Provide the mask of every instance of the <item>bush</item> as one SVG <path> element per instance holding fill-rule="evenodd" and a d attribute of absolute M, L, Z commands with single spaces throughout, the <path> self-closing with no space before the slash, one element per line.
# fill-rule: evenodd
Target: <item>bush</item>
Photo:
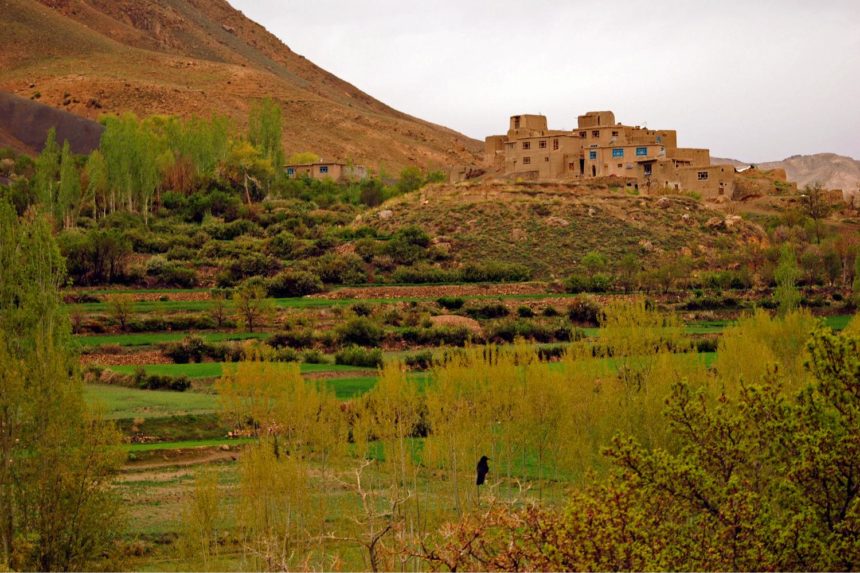
<path fill-rule="evenodd" d="M 314 342 L 314 336 L 313 331 L 307 329 L 305 330 L 292 330 L 276 333 L 267 340 L 267 343 L 274 348 L 282 348 L 286 347 L 298 349 L 305 348 L 312 346 Z"/>
<path fill-rule="evenodd" d="M 99 284 L 110 283 L 121 279 L 126 275 L 128 260 L 132 252 L 131 242 L 119 230 L 111 229 L 109 230 L 94 230 L 84 233 L 77 230 L 61 233 L 57 239 L 61 253 L 66 259 L 67 273 L 76 284 Z"/>
<path fill-rule="evenodd" d="M 207 354 L 209 349 L 208 346 L 202 338 L 195 336 L 187 336 L 182 341 L 174 343 L 168 343 L 162 346 L 164 354 L 177 364 L 200 363 Z"/>
<path fill-rule="evenodd" d="M 610 290 L 612 285 L 612 278 L 609 274 L 599 273 L 593 276 L 590 280 L 590 291 L 598 293 L 606 292 Z"/>
<path fill-rule="evenodd" d="M 324 283 L 335 284 L 361 284 L 367 282 L 367 276 L 362 258 L 355 254 L 339 255 L 328 253 L 318 258 L 316 262 L 316 269 L 320 277 Z"/>
<path fill-rule="evenodd" d="M 324 286 L 319 276 L 307 271 L 291 270 L 287 270 L 280 273 L 268 281 L 267 290 L 269 296 L 278 298 L 291 297 L 300 297 L 321 292 L 323 291 Z"/>
<path fill-rule="evenodd" d="M 197 284 L 197 276 L 195 271 L 167 260 L 161 256 L 157 255 L 150 258 L 146 266 L 146 275 L 155 281 L 155 285 L 166 287 L 191 288 Z"/>
<path fill-rule="evenodd" d="M 188 389 L 191 385 L 187 376 L 174 377 L 170 376 L 148 375 L 142 367 L 136 369 L 132 379 L 133 384 L 138 388 L 146 390 L 166 390 L 182 392 Z"/>
<path fill-rule="evenodd" d="M 551 306 L 547 306 L 542 310 L 541 314 L 545 317 L 555 317 L 560 315 L 559 311 L 555 308 Z"/>
<path fill-rule="evenodd" d="M 358 316 L 367 317 L 371 315 L 373 310 L 370 304 L 366 303 L 356 303 L 351 306 L 351 310 Z"/>
<path fill-rule="evenodd" d="M 433 365 L 433 351 L 427 350 L 406 357 L 404 362 L 407 367 L 412 370 L 427 370 Z"/>
<path fill-rule="evenodd" d="M 325 355 L 318 350 L 312 349 L 302 352 L 302 362 L 310 364 L 324 364 L 328 362 Z"/>
<path fill-rule="evenodd" d="M 453 346 L 462 347 L 468 342 L 472 341 L 474 337 L 472 331 L 463 327 L 417 328 L 419 327 L 409 327 L 400 332 L 400 337 L 404 342 L 415 345 L 440 346 Z"/>
<path fill-rule="evenodd" d="M 469 264 L 464 266 L 461 270 L 461 280 L 465 282 L 517 282 L 529 280 L 531 277 L 531 271 L 527 266 L 512 263 L 492 262 L 481 264 Z"/>
<path fill-rule="evenodd" d="M 347 344 L 363 346 L 377 346 L 381 343 L 384 333 L 382 327 L 366 317 L 357 317 L 340 326 L 337 331 L 338 337 L 342 344 Z"/>
<path fill-rule="evenodd" d="M 476 319 L 492 319 L 505 317 L 509 315 L 509 311 L 505 305 L 501 303 L 489 303 L 483 305 L 467 308 L 465 312 L 469 316 Z"/>
<path fill-rule="evenodd" d="M 584 324 L 592 326 L 598 326 L 600 319 L 600 308 L 596 303 L 589 299 L 582 297 L 576 297 L 568 308 L 568 317 L 570 321 L 579 324 Z"/>
<path fill-rule="evenodd" d="M 445 296 L 438 298 L 436 302 L 442 307 L 450 311 L 455 311 L 460 309 L 465 305 L 465 300 L 460 297 L 456 297 Z"/>
<path fill-rule="evenodd" d="M 587 277 L 579 275 L 572 275 L 565 279 L 563 284 L 565 292 L 575 294 L 588 292 L 591 283 Z"/>
<path fill-rule="evenodd" d="M 427 256 L 426 251 L 430 244 L 430 238 L 428 234 L 419 227 L 412 225 L 398 230 L 385 246 L 385 253 L 392 257 L 397 264 L 410 265 Z"/>
<path fill-rule="evenodd" d="M 520 306 L 517 310 L 517 315 L 522 318 L 531 318 L 535 316 L 534 311 L 530 307 L 526 306 Z"/>
<path fill-rule="evenodd" d="M 396 268 L 392 275 L 392 280 L 396 283 L 419 284 L 434 284 L 456 282 L 459 278 L 459 274 L 455 271 L 451 271 L 442 269 L 425 264 L 420 264 L 413 266 L 401 266 Z"/>
<path fill-rule="evenodd" d="M 335 357 L 335 363 L 339 365 L 347 365 L 371 368 L 377 368 L 383 366 L 383 355 L 382 350 L 377 348 L 371 349 L 367 349 L 356 346 L 351 346 L 338 352 Z"/>

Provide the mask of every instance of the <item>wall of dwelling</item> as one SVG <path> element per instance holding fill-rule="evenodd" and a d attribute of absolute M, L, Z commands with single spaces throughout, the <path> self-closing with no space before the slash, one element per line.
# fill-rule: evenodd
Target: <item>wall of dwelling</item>
<path fill-rule="evenodd" d="M 570 156 L 577 157 L 577 162 L 581 151 L 581 143 L 578 138 L 568 133 L 562 135 L 539 136 L 509 140 L 504 143 L 504 172 L 518 177 L 521 173 L 536 172 L 540 178 L 551 179 L 565 177 Z"/>
<path fill-rule="evenodd" d="M 696 148 L 675 148 L 667 153 L 667 157 L 681 161 L 689 162 L 693 166 L 706 166 L 710 165 L 710 155 L 708 149 Z"/>
<path fill-rule="evenodd" d="M 504 158 L 505 148 L 505 142 L 507 141 L 507 137 L 502 135 L 496 135 L 494 136 L 490 136 L 485 139 L 485 164 L 490 167 L 496 167 L 500 168 L 504 166 L 505 156 Z"/>
<path fill-rule="evenodd" d="M 589 129 L 595 127 L 611 126 L 616 124 L 614 113 L 610 111 L 592 111 L 578 117 L 578 121 L 577 124 L 579 129 Z"/>
<path fill-rule="evenodd" d="M 716 165 L 712 166 L 690 166 L 678 168 L 679 179 L 682 190 L 700 192 L 705 198 L 714 198 L 720 196 L 731 198 L 734 192 L 735 172 L 733 167 L 728 165 Z"/>
<path fill-rule="evenodd" d="M 357 177 L 360 178 L 367 174 L 363 167 L 356 166 L 347 168 L 345 165 L 337 163 L 319 163 L 315 164 L 289 165 L 284 168 L 289 178 L 296 178 L 306 176 L 314 179 L 323 180 L 328 178 L 337 181 L 345 177 L 345 168 L 351 170 L 350 173 L 358 173 L 363 170 L 364 174 Z"/>
<path fill-rule="evenodd" d="M 585 149 L 586 177 L 599 176 L 638 177 L 641 172 L 641 161 L 647 159 L 655 159 L 664 157 L 665 149 L 662 145 L 652 144 L 642 145 L 619 145 Z"/>
<path fill-rule="evenodd" d="M 535 135 L 544 135 L 548 130 L 546 117 L 542 115 L 518 115 L 510 117 L 508 135 L 509 138 L 525 137 Z"/>

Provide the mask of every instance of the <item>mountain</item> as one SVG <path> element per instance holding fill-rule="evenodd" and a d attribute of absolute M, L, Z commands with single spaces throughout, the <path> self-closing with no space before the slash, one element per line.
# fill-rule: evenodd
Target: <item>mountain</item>
<path fill-rule="evenodd" d="M 398 168 L 411 163 L 427 167 L 477 162 L 482 143 L 451 130 L 401 113 L 313 64 L 223 0 L 0 0 L 0 90 L 11 92 L 93 120 L 106 113 L 134 112 L 142 116 L 154 114 L 207 115 L 213 112 L 228 115 L 244 127 L 251 104 L 262 97 L 273 97 L 284 107 L 284 144 L 287 152 L 313 151 L 329 160 L 351 160 L 374 167 Z"/>
<path fill-rule="evenodd" d="M 797 184 L 800 189 L 809 184 L 819 183 L 827 189 L 841 189 L 845 197 L 857 194 L 860 189 L 860 161 L 852 158 L 831 153 L 820 153 L 811 155 L 795 155 L 783 160 L 756 164 L 758 168 L 765 170 L 772 169 L 784 169 L 788 180 Z M 712 158 L 712 164 L 728 164 L 738 167 L 750 164 L 732 159 Z"/>
<path fill-rule="evenodd" d="M 85 155 L 98 147 L 101 134 L 104 128 L 101 124 L 59 109 L 6 93 L 0 92 L 0 146 L 13 148 L 20 152 L 34 154 L 40 152 L 43 146 L 50 127 L 55 127 L 58 144 L 62 145 L 68 139 L 72 152 Z"/>

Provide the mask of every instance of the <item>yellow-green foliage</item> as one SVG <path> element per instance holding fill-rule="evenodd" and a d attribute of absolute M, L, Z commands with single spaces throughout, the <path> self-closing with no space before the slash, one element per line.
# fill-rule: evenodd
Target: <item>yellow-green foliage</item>
<path fill-rule="evenodd" d="M 185 500 L 183 504 L 179 526 L 179 536 L 177 546 L 181 557 L 189 563 L 202 570 L 209 570 L 211 560 L 218 555 L 218 528 L 221 524 L 222 517 L 220 504 L 222 500 L 218 487 L 217 475 L 211 471 L 202 471 L 195 478 L 193 495 Z"/>
<path fill-rule="evenodd" d="M 804 369 L 804 364 L 807 359 L 806 342 L 818 322 L 808 311 L 798 310 L 774 317 L 761 309 L 752 314 L 741 318 L 737 324 L 726 329 L 721 337 L 717 354 L 716 367 L 720 375 L 720 382 L 730 394 L 736 392 L 742 383 L 759 380 L 769 372 L 776 371 L 787 389 L 798 389 L 806 380 L 807 374 Z"/>

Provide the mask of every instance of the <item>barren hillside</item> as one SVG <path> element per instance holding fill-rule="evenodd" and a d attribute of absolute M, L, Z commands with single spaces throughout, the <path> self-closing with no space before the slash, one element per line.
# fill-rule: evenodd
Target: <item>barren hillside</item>
<path fill-rule="evenodd" d="M 412 163 L 427 166 L 473 163 L 481 144 L 451 130 L 400 113 L 308 61 L 222 0 L 0 0 L 0 19 L 4 32 L 0 37 L 0 88 L 93 119 L 105 113 L 132 111 L 142 115 L 165 113 L 184 115 L 218 113 L 230 115 L 242 126 L 252 101 L 267 96 L 278 100 L 286 110 L 284 142 L 288 152 L 310 150 L 330 159 L 350 159 L 370 165 L 394 168 Z"/>

